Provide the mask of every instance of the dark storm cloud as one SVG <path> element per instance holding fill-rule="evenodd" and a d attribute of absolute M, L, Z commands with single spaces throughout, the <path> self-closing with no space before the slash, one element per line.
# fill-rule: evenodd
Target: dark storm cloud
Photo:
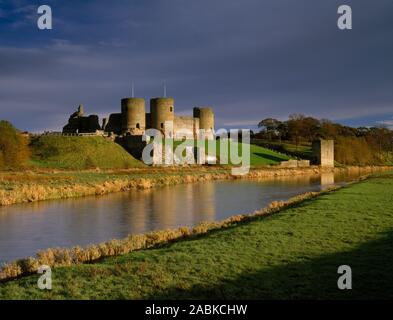
<path fill-rule="evenodd" d="M 79 1 L 46 1 L 52 6 L 54 17 L 54 31 L 38 31 L 32 20 L 31 7 L 39 7 L 35 2 L 20 1 L 5 2 L 0 0 L 0 118 L 10 119 L 20 127 L 28 130 L 59 129 L 78 103 L 84 103 L 88 112 L 102 114 L 118 111 L 120 98 L 130 95 L 130 82 L 135 82 L 136 94 L 147 98 L 161 95 L 163 80 L 167 83 L 168 93 L 176 98 L 176 108 L 179 113 L 189 112 L 194 105 L 214 105 L 219 126 L 250 126 L 266 116 L 284 118 L 291 113 L 304 113 L 315 116 L 337 119 L 369 119 L 369 125 L 393 118 L 393 63 L 391 58 L 393 54 L 393 3 L 388 0 L 367 1 L 361 0 L 344 2 L 352 5 L 355 28 L 351 31 L 339 31 L 337 27 L 337 8 L 343 1 L 282 0 L 202 1 L 178 0 L 162 1 Z"/>

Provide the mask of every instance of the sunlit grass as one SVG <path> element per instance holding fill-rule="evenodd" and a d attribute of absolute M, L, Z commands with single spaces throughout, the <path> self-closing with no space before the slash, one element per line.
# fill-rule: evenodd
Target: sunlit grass
<path fill-rule="evenodd" d="M 32 153 L 31 165 L 40 167 L 62 169 L 70 169 L 77 170 L 93 168 L 112 169 L 142 167 L 144 166 L 142 162 L 135 159 L 119 145 L 103 137 L 98 137 L 50 136 L 42 136 L 32 139 L 31 145 Z"/>
<path fill-rule="evenodd" d="M 174 141 L 174 151 L 179 145 L 188 146 L 204 146 L 206 154 L 217 157 L 217 163 L 236 166 L 241 164 L 247 158 L 243 151 L 246 144 L 229 140 L 224 141 L 220 140 L 207 140 L 202 142 L 194 140 L 188 140 L 184 141 Z M 278 164 L 282 161 L 289 160 L 291 157 L 285 154 L 252 144 L 247 146 L 249 146 L 250 154 L 249 161 L 251 166 L 261 166 Z M 227 150 L 221 150 L 221 146 L 227 146 Z M 231 155 L 231 149 L 233 150 L 234 156 Z M 236 159 L 238 155 L 239 159 Z"/>

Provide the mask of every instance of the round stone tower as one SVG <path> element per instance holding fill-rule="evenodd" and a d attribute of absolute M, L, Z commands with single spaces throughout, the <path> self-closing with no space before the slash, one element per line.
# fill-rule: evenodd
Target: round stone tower
<path fill-rule="evenodd" d="M 139 135 L 144 134 L 146 127 L 145 104 L 145 100 L 141 98 L 125 98 L 121 100 L 121 115 L 122 133 L 124 134 Z"/>
<path fill-rule="evenodd" d="M 151 127 L 165 132 L 165 128 L 170 137 L 173 135 L 174 109 L 174 98 L 155 98 L 150 100 L 151 123 Z M 164 123 L 168 121 L 172 122 L 172 128 L 166 128 Z"/>
<path fill-rule="evenodd" d="M 214 129 L 214 113 L 212 108 L 210 107 L 198 107 L 193 109 L 193 112 L 194 118 L 199 118 L 199 129 L 203 129 L 206 131 L 213 131 Z"/>

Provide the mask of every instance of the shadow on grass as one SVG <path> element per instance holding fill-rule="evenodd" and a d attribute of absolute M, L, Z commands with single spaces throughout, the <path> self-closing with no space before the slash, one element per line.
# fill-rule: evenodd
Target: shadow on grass
<path fill-rule="evenodd" d="M 246 272 L 235 278 L 223 275 L 220 283 L 193 286 L 189 289 L 182 289 L 174 286 L 165 291 L 149 297 L 149 299 L 393 299 L 393 232 L 387 232 L 378 239 L 361 245 L 352 251 L 326 255 L 309 260 L 304 256 L 304 261 L 261 270 L 257 272 Z M 340 265 L 349 265 L 352 269 L 352 290 L 340 290 L 336 287 L 339 276 L 336 271 Z"/>
<path fill-rule="evenodd" d="M 267 154 L 263 153 L 257 152 L 256 153 L 252 153 L 255 155 L 262 158 L 276 162 L 277 162 L 286 161 L 284 160 L 286 159 L 282 158 L 272 155 Z"/>

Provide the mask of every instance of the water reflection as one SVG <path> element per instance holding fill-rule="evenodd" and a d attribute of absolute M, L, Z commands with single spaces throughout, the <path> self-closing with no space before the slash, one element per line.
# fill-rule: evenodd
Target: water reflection
<path fill-rule="evenodd" d="M 335 184 L 335 176 L 333 172 L 329 172 L 327 173 L 322 173 L 320 177 L 320 182 L 321 186 L 322 186 L 326 187 L 331 186 Z"/>
<path fill-rule="evenodd" d="M 0 263 L 31 255 L 41 249 L 52 247 L 68 247 L 76 245 L 84 245 L 106 241 L 112 238 L 122 238 L 132 233 L 140 233 L 152 230 L 172 228 L 184 225 L 192 226 L 202 221 L 220 220 L 235 214 L 248 213 L 265 206 L 272 201 L 285 200 L 298 194 L 310 191 L 317 191 L 335 183 L 335 177 L 331 173 L 320 176 L 279 177 L 271 180 L 253 181 L 225 181 L 190 184 L 139 191 L 135 190 L 130 192 L 114 194 L 106 196 L 32 203 L 0 208 Z M 336 176 L 336 184 L 350 178 L 346 176 Z"/>

